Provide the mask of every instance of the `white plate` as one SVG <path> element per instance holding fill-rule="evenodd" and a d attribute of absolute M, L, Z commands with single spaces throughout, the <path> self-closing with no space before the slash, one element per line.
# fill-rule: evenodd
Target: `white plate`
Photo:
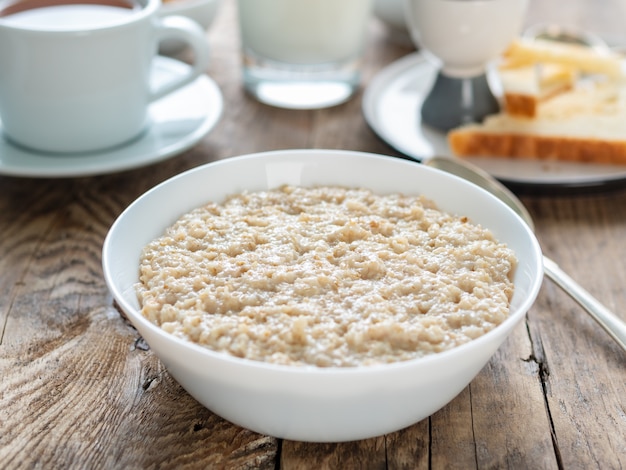
<path fill-rule="evenodd" d="M 27 177 L 73 177 L 108 173 L 140 167 L 180 154 L 198 142 L 213 128 L 220 118 L 223 108 L 223 101 L 221 93 L 214 81 L 203 75 L 187 86 L 152 104 L 149 110 L 150 126 L 140 137 L 128 144 L 105 151 L 86 154 L 49 154 L 39 153 L 15 146 L 0 135 L 0 174 Z M 190 66 L 178 61 L 164 57 L 158 57 L 155 61 L 155 82 L 169 80 L 173 77 L 186 73 Z M 3 127 L 0 122 L 0 134 Z"/>
<path fill-rule="evenodd" d="M 377 135 L 395 149 L 410 157 L 420 160 L 435 155 L 451 155 L 444 133 L 421 124 L 420 107 L 436 76 L 436 67 L 419 53 L 412 53 L 387 66 L 375 76 L 365 91 L 363 102 L 363 111 L 367 122 Z M 516 184 L 562 186 L 594 186 L 626 180 L 626 166 L 583 164 L 506 159 L 500 158 L 471 158 L 470 160 L 500 180 Z"/>

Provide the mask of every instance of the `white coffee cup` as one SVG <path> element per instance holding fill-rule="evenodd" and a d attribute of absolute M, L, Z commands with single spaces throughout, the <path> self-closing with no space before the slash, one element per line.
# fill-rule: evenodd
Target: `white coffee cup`
<path fill-rule="evenodd" d="M 405 9 L 408 15 L 407 22 L 415 42 L 425 49 L 440 62 L 442 71 L 446 76 L 460 78 L 474 77 L 484 73 L 488 63 L 502 53 L 509 43 L 520 33 L 525 17 L 528 0 L 405 0 Z"/>
<path fill-rule="evenodd" d="M 208 44 L 201 28 L 191 20 L 181 17 L 159 18 L 160 0 L 137 0 L 132 4 L 122 0 L 102 0 L 98 5 L 78 5 L 65 0 L 45 0 L 22 2 L 0 2 L 0 118 L 3 132 L 9 141 L 36 151 L 55 153 L 82 153 L 102 150 L 123 144 L 136 138 L 149 126 L 148 111 L 150 103 L 190 83 L 206 70 L 208 63 Z M 152 64 L 157 52 L 159 42 L 165 39 L 185 40 L 193 50 L 195 59 L 188 74 L 156 87 L 152 79 Z"/>

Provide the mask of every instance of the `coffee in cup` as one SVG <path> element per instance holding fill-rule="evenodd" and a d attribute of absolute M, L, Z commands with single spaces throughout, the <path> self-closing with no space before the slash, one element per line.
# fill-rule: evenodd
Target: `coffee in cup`
<path fill-rule="evenodd" d="M 0 1 L 0 119 L 4 135 L 13 143 L 40 152 L 65 153 L 81 153 L 98 151 L 124 144 L 136 138 L 149 126 L 148 111 L 150 103 L 188 84 L 203 73 L 208 63 L 208 45 L 202 29 L 195 22 L 183 17 L 158 18 L 159 0 L 19 0 L 15 1 Z M 152 65 L 161 39 L 183 40 L 191 46 L 195 59 L 188 74 L 158 86 L 153 83 Z"/>
<path fill-rule="evenodd" d="M 75 1 L 69 0 L 22 0 L 14 2 L 5 2 L 0 10 L 0 18 L 7 24 L 16 26 L 58 30 L 72 29 L 79 25 L 90 28 L 108 24 L 112 21 L 127 17 L 135 10 L 141 10 L 141 3 L 122 0 Z"/>

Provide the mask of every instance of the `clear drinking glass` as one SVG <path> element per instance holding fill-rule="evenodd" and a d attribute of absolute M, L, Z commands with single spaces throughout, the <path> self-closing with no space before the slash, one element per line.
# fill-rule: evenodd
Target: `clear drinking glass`
<path fill-rule="evenodd" d="M 311 109 L 332 106 L 348 100 L 359 86 L 361 62 L 363 53 L 367 26 L 372 10 L 372 0 L 238 0 L 239 18 L 243 59 L 243 78 L 245 88 L 261 102 L 280 107 L 298 109 Z"/>

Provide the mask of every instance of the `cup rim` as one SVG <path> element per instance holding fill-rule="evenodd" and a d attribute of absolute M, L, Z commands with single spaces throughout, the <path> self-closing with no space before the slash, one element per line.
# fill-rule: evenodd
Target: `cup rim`
<path fill-rule="evenodd" d="M 11 15 L 0 17 L 0 30 L 8 30 L 19 31 L 28 34 L 39 34 L 60 36 L 108 30 L 117 28 L 140 21 L 153 15 L 161 8 L 161 0 L 133 0 L 144 6 L 143 7 L 122 18 L 113 20 L 105 24 L 94 26 L 89 26 L 77 25 L 74 27 L 59 29 L 54 28 L 12 24 L 3 19 Z"/>

